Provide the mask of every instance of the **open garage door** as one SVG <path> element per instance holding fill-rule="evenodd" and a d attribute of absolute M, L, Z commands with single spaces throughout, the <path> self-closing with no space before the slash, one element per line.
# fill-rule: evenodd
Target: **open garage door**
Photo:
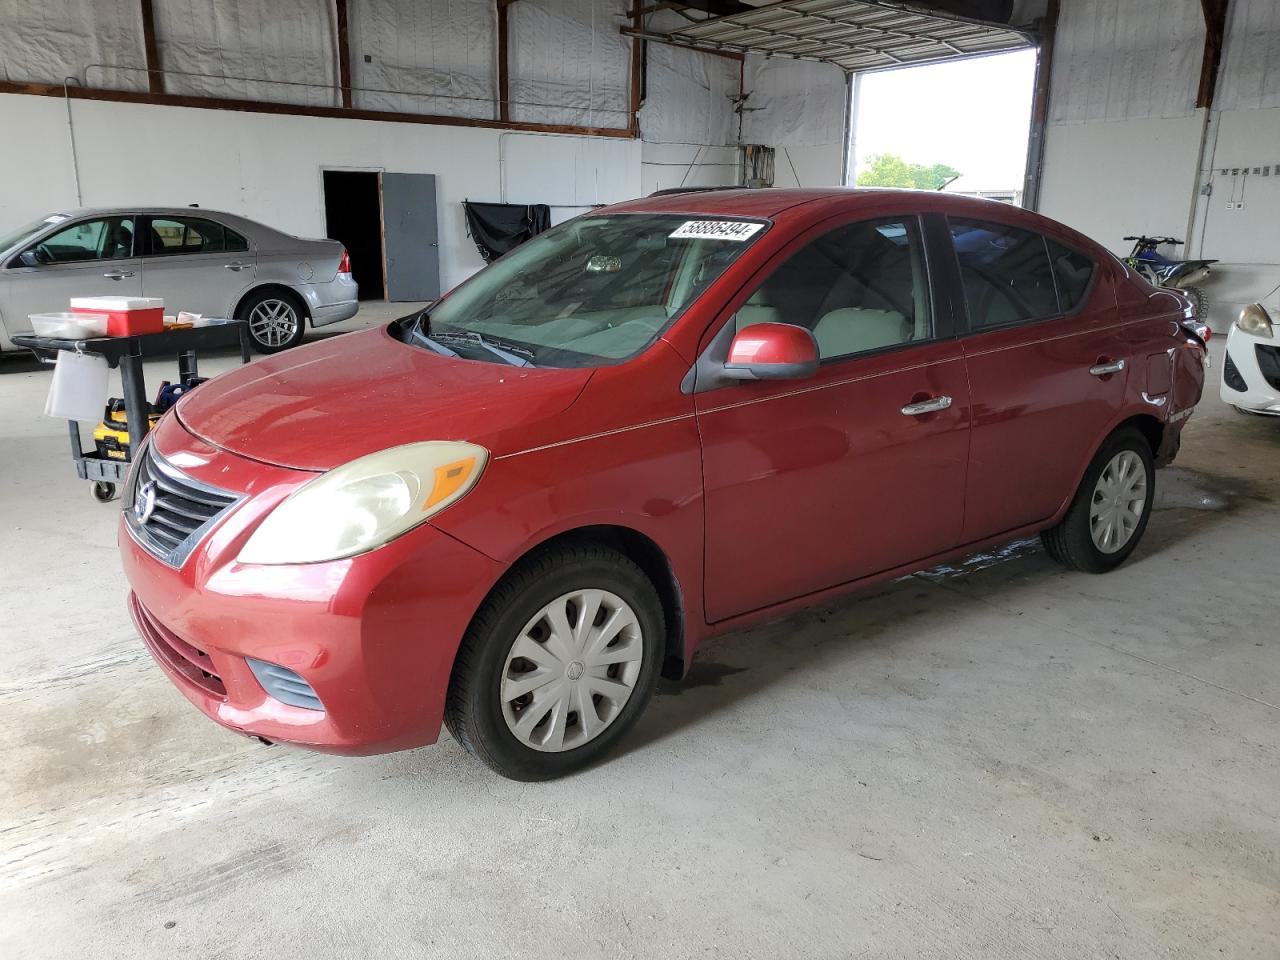
<path fill-rule="evenodd" d="M 920 6 L 864 0 L 786 0 L 747 8 L 733 3 L 738 12 L 713 16 L 660 32 L 624 28 L 623 32 L 687 46 L 829 62 L 851 72 L 921 64 L 1019 49 L 1036 45 L 1031 35 L 1009 26 L 960 15 L 953 11 L 967 7 L 954 2 Z M 705 9 L 719 4 L 697 3 L 688 5 Z M 986 9 L 981 4 L 967 4 L 975 10 Z"/>

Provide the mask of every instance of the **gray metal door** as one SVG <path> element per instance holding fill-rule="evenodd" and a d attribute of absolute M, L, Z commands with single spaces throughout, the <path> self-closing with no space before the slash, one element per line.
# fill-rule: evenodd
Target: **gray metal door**
<path fill-rule="evenodd" d="M 432 301 L 440 296 L 438 229 L 435 176 L 427 174 L 382 173 L 381 190 L 387 299 L 391 301 Z"/>

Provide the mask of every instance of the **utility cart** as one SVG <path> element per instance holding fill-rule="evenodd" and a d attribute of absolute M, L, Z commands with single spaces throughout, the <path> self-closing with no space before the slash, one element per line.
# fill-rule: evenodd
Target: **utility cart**
<path fill-rule="evenodd" d="M 149 430 L 149 405 L 143 370 L 143 358 L 176 355 L 179 369 L 179 383 L 189 387 L 198 376 L 197 352 L 239 346 L 242 363 L 250 360 L 250 342 L 246 324 L 240 320 L 212 321 L 202 326 L 141 335 L 81 339 L 63 339 L 21 334 L 12 338 L 14 344 L 31 349 L 42 362 L 52 362 L 60 351 L 100 355 L 107 360 L 108 367 L 120 369 L 129 441 L 122 458 L 109 457 L 95 450 L 87 451 L 83 448 L 78 420 L 68 421 L 71 450 L 79 477 L 93 482 L 92 493 L 95 499 L 104 503 L 113 499 L 124 481 L 133 458 Z"/>

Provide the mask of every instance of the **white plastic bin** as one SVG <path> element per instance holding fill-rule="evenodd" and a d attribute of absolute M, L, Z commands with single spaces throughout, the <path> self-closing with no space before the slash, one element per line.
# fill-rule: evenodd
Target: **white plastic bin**
<path fill-rule="evenodd" d="M 28 316 L 34 335 L 53 338 L 78 340 L 106 336 L 109 316 L 105 313 L 62 312 L 34 314 Z"/>

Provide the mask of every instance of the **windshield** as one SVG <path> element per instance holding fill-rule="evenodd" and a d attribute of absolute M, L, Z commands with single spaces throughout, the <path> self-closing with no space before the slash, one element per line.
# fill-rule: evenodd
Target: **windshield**
<path fill-rule="evenodd" d="M 18 229 L 0 235 L 0 251 L 7 250 L 48 225 L 58 223 L 69 218 L 64 215 L 53 215 L 29 223 Z"/>
<path fill-rule="evenodd" d="M 493 349 L 525 356 L 535 366 L 595 366 L 619 362 L 638 354 L 660 336 L 703 291 L 764 231 L 765 222 L 676 215 L 621 215 L 583 216 L 545 232 L 484 269 L 432 310 L 415 331 L 469 359 L 510 362 Z"/>

